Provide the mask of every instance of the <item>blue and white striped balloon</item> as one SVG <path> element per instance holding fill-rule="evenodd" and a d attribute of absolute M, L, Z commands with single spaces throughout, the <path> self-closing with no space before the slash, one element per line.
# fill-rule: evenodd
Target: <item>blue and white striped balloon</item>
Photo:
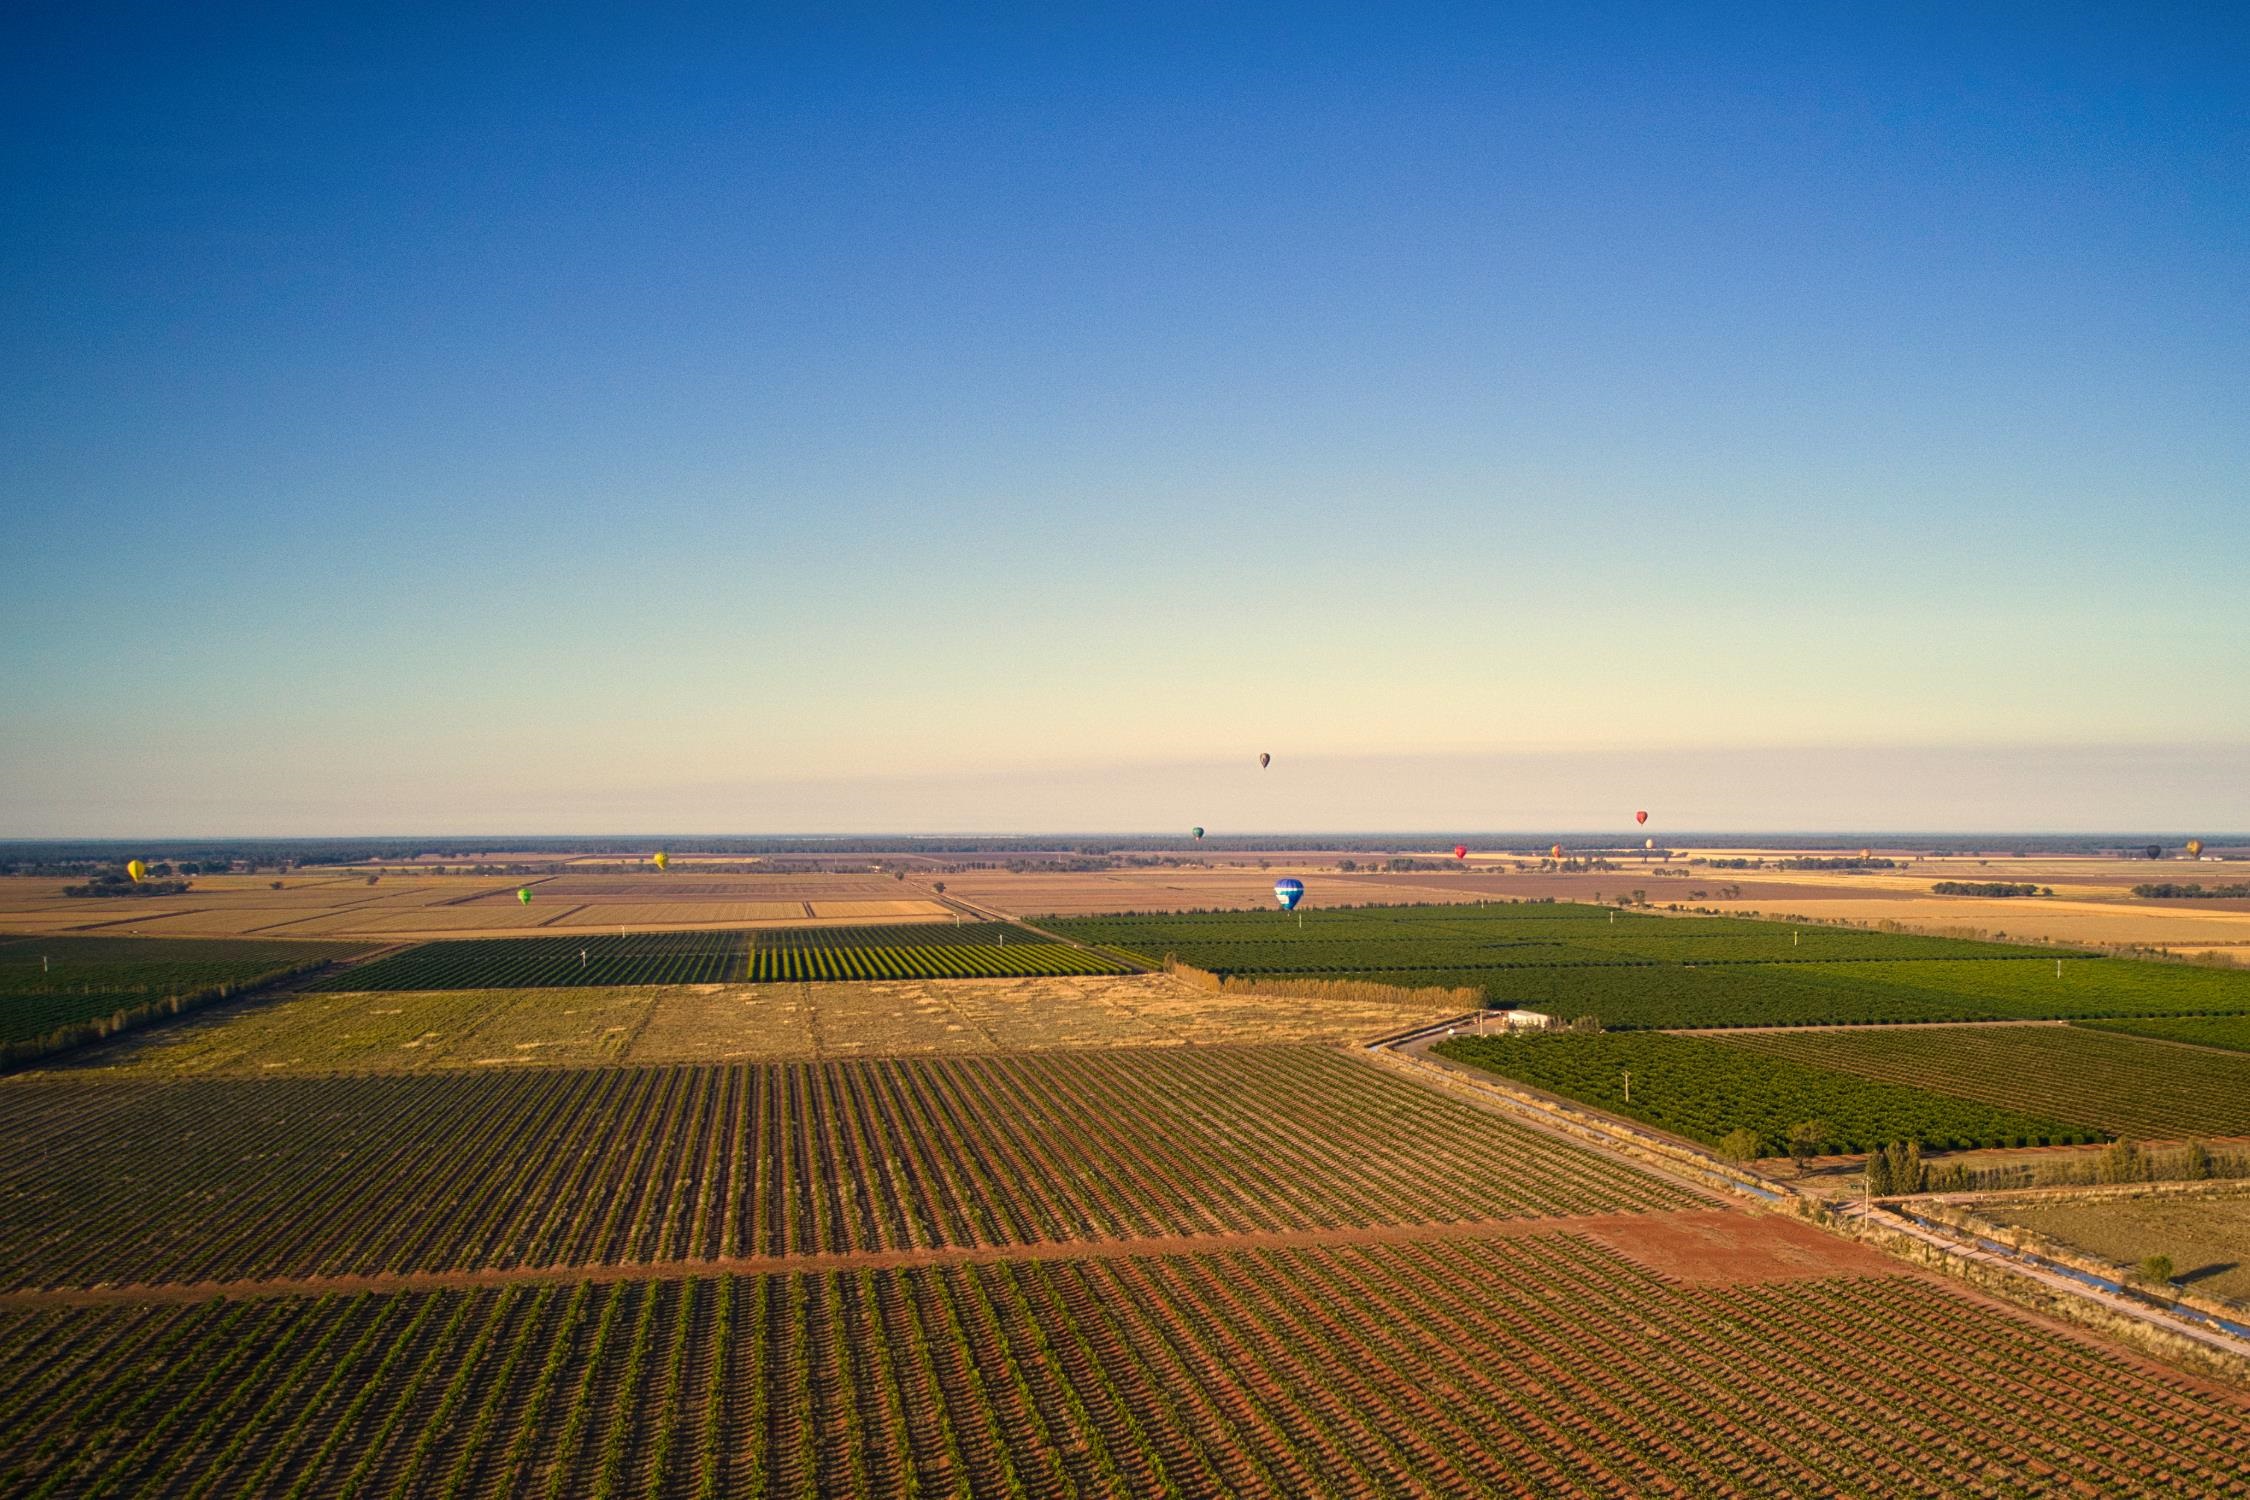
<path fill-rule="evenodd" d="M 1304 895 L 1305 887 L 1302 881 L 1295 878 L 1284 878 L 1275 883 L 1274 894 L 1281 907 L 1286 911 L 1294 910 Z"/>

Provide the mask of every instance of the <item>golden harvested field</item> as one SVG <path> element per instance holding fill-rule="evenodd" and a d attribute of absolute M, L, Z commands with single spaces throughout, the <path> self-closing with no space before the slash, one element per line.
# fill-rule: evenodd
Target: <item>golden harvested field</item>
<path fill-rule="evenodd" d="M 325 1072 L 376 1073 L 425 1072 L 531 1063 L 602 1064 L 620 1061 L 628 1037 L 647 1020 L 662 991 L 637 987 L 606 989 L 403 992 L 301 995 L 208 1010 L 126 1037 L 83 1056 L 87 1069 L 143 1075 L 192 1076 Z"/>
<path fill-rule="evenodd" d="M 1160 974 L 980 980 L 309 994 L 213 1009 L 108 1044 L 74 1060 L 71 1070 L 185 1076 L 287 1073 L 414 1073 L 541 1064 L 684 1063 L 1065 1050 L 1124 1046 L 1355 1041 L 1435 1018 L 1423 1008 L 1358 1002 L 1294 1001 L 1211 994 Z"/>
<path fill-rule="evenodd" d="M 551 924 L 557 928 L 679 925 L 701 926 L 801 921 L 807 917 L 806 904 L 800 901 L 737 901 L 691 900 L 635 904 L 615 903 L 590 904 L 567 909 Z"/>
<path fill-rule="evenodd" d="M 2173 1263 L 2175 1276 L 2186 1286 L 2205 1295 L 2250 1301 L 2250 1192 L 2230 1191 L 2221 1193 L 2099 1198 L 2052 1204 L 1982 1205 L 1978 1213 L 1998 1223 L 2025 1227 L 2109 1261 L 2132 1266 L 2150 1255 L 2166 1255 Z"/>
<path fill-rule="evenodd" d="M 728 928 L 807 925 L 839 921 L 926 921 L 955 915 L 926 888 L 880 877 L 659 877 L 652 871 L 646 876 L 525 878 L 386 875 L 370 886 L 364 877 L 293 877 L 274 889 L 274 876 L 196 876 L 189 892 L 169 897 L 78 899 L 59 896 L 62 881 L 0 876 L 0 933 L 144 932 L 149 935 L 299 937 L 365 936 L 395 939 L 508 935 L 543 928 Z M 517 899 L 519 886 L 534 893 L 528 907 Z"/>
<path fill-rule="evenodd" d="M 923 899 L 857 900 L 829 900 L 817 899 L 810 902 L 814 916 L 825 921 L 858 921 L 915 918 L 946 918 L 955 915 L 951 909 L 936 901 Z"/>

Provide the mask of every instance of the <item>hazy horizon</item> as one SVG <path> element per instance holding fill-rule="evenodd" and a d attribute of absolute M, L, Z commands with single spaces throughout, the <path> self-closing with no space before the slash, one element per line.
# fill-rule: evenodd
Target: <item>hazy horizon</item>
<path fill-rule="evenodd" d="M 18 231 L 0 265 L 1 836 L 148 829 L 711 827 L 1395 826 L 1587 825 L 1637 804 L 1707 827 L 2250 826 L 2250 420 L 2250 17 L 2216 10 L 1744 11 L 1624 5 L 1563 13 L 1007 11 L 941 18 L 722 10 L 546 18 L 44 10 L 0 60 L 0 194 Z M 1231 776 L 1267 749 L 1293 774 Z"/>
<path fill-rule="evenodd" d="M 0 791 L 0 839 L 294 837 L 600 836 L 615 829 L 653 835 L 764 836 L 1163 834 L 1203 825 L 1214 835 L 1549 830 L 1664 838 L 1668 832 L 2094 835 L 2147 831 L 2212 836 L 2250 827 L 2250 803 L 2232 747 L 2095 747 L 2076 750 L 1897 746 L 1869 748 L 1818 747 L 1398 757 L 1279 756 L 1269 771 L 1248 757 L 1217 761 L 1029 767 L 1003 773 L 666 784 L 489 787 L 477 813 L 451 819 L 442 811 L 456 791 L 453 778 L 288 790 L 272 777 L 203 794 L 161 786 L 76 806 L 57 788 L 14 785 Z M 1919 823 L 1895 811 L 1904 806 L 1937 815 Z"/>

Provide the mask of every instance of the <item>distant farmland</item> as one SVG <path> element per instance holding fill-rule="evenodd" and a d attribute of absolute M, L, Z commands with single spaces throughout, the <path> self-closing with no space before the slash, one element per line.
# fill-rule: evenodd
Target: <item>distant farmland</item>
<path fill-rule="evenodd" d="M 815 927 L 762 932 L 701 931 L 473 939 L 433 942 L 333 977 L 317 987 L 332 990 L 402 991 L 699 984 L 802 980 L 993 978 L 1130 973 L 1133 966 L 1010 924 L 974 923 Z"/>

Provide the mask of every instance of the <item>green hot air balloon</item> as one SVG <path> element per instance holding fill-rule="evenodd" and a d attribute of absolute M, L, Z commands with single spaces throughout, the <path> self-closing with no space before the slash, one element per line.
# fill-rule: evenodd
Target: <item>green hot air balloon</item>
<path fill-rule="evenodd" d="M 1194 839 L 1199 842 L 1202 841 L 1205 835 L 1205 829 L 1200 826 L 1192 828 L 1191 832 Z"/>
<path fill-rule="evenodd" d="M 532 898 L 531 891 L 527 888 L 519 888 L 516 894 L 520 903 L 527 905 L 531 904 Z"/>

